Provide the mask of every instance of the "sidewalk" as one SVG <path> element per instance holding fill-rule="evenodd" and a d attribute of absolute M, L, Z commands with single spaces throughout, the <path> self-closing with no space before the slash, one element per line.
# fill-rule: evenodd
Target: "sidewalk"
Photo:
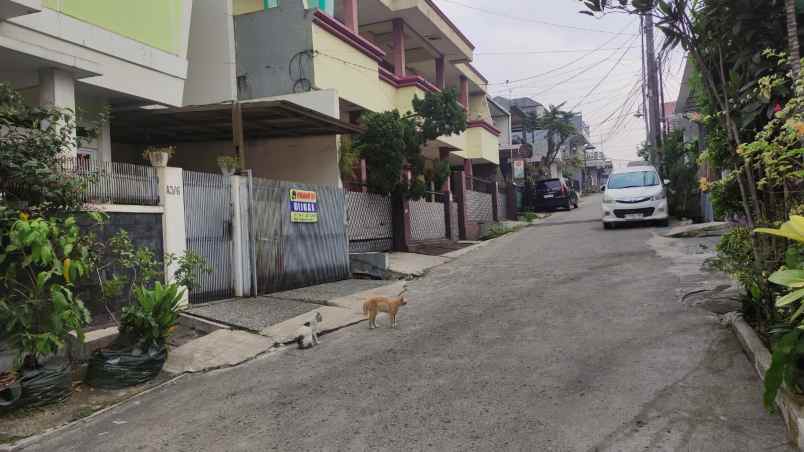
<path fill-rule="evenodd" d="M 197 321 L 207 321 L 222 327 L 205 336 L 172 350 L 165 367 L 166 371 L 175 374 L 199 372 L 237 365 L 274 350 L 293 340 L 297 329 L 319 312 L 322 316 L 321 333 L 325 334 L 364 321 L 361 304 L 367 299 L 374 296 L 396 297 L 404 291 L 405 282 L 366 280 L 353 279 L 277 293 L 266 296 L 213 303 L 188 309 L 183 315 Z"/>

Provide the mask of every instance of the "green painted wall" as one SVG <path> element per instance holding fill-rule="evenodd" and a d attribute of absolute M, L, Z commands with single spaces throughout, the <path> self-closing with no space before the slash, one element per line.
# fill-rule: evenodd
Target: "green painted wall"
<path fill-rule="evenodd" d="M 135 40 L 170 53 L 178 55 L 182 47 L 183 0 L 44 0 L 43 4 L 48 8 Z"/>

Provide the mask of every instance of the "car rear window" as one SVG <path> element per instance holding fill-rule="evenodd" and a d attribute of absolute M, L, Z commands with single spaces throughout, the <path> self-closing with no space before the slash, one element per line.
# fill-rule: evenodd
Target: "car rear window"
<path fill-rule="evenodd" d="M 556 191 L 561 189 L 561 185 L 560 180 L 556 179 L 551 180 L 546 180 L 537 182 L 536 187 L 535 185 L 536 190 L 547 191 Z"/>

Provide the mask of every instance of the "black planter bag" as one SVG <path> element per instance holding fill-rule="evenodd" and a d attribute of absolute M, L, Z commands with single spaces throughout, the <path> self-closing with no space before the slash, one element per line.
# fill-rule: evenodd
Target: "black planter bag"
<path fill-rule="evenodd" d="M 23 369 L 22 376 L 18 381 L 21 389 L 21 394 L 18 400 L 11 406 L 15 409 L 39 407 L 66 400 L 72 394 L 72 376 L 69 364 L 59 363 L 60 364 L 47 365 L 32 369 Z"/>
<path fill-rule="evenodd" d="M 16 381 L 0 389 L 0 410 L 13 407 L 18 401 L 21 395 L 22 389 L 20 381 Z"/>
<path fill-rule="evenodd" d="M 86 379 L 87 384 L 100 389 L 121 389 L 146 383 L 158 375 L 166 362 L 167 356 L 167 348 L 164 344 L 160 344 L 143 351 L 134 348 L 118 350 L 97 350 L 90 359 Z"/>

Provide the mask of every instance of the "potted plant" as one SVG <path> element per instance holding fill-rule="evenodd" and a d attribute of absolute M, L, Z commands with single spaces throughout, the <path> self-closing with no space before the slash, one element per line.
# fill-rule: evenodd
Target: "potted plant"
<path fill-rule="evenodd" d="M 226 155 L 222 155 L 217 158 L 217 162 L 221 171 L 223 175 L 228 176 L 233 176 L 240 167 L 240 160 L 239 156 Z"/>
<path fill-rule="evenodd" d="M 90 359 L 86 382 L 92 386 L 104 389 L 119 389 L 145 383 L 158 375 L 166 361 L 168 352 L 166 340 L 176 327 L 179 308 L 184 298 L 185 290 L 190 291 L 197 285 L 197 275 L 212 270 L 204 259 L 190 250 L 178 258 L 170 254 L 166 256 L 166 263 L 169 267 L 175 262 L 177 267 L 173 283 L 164 285 L 151 279 L 162 274 L 157 275 L 149 271 L 150 277 L 142 279 L 131 289 L 133 300 L 123 308 L 119 324 L 119 335 L 110 347 L 95 352 Z M 139 250 L 135 254 L 142 254 L 144 250 Z M 120 279 L 118 274 L 112 279 Z M 140 263 L 137 268 L 143 268 Z M 120 247 L 126 249 L 131 246 Z"/>
<path fill-rule="evenodd" d="M 175 146 L 166 146 L 158 147 L 152 146 L 147 148 L 143 153 L 143 158 L 150 161 L 151 165 L 154 167 L 166 167 L 169 160 L 175 153 Z"/>

